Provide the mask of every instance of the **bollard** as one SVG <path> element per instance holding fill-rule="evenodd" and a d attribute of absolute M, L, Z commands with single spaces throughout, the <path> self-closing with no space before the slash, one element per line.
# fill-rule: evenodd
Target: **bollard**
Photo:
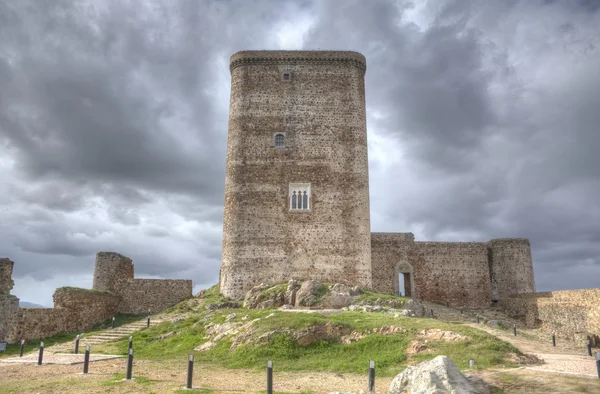
<path fill-rule="evenodd" d="M 586 343 L 587 350 L 588 356 L 592 356 L 591 343 L 591 341 L 589 337 L 588 338 L 588 339 Z"/>
<path fill-rule="evenodd" d="M 74 350 L 74 354 L 78 354 L 79 346 L 80 335 L 77 335 L 75 341 Z"/>
<path fill-rule="evenodd" d="M 186 388 L 188 389 L 192 389 L 192 385 L 193 367 L 194 355 L 189 355 L 188 364 L 187 379 Z"/>
<path fill-rule="evenodd" d="M 44 343 L 42 342 L 41 341 L 39 351 L 38 364 L 36 365 L 42 365 L 43 356 L 44 348 Z"/>
<path fill-rule="evenodd" d="M 476 314 L 476 321 L 478 325 L 480 322 L 479 314 Z"/>
<path fill-rule="evenodd" d="M 267 364 L 267 389 L 266 393 L 269 394 L 273 394 L 272 385 L 273 385 L 272 370 L 272 361 L 269 360 Z"/>
<path fill-rule="evenodd" d="M 370 360 L 369 366 L 368 387 L 368 392 L 371 393 L 375 391 L 375 364 L 374 360 Z"/>
<path fill-rule="evenodd" d="M 133 356 L 133 349 L 129 349 L 129 353 L 127 365 L 127 369 L 126 378 L 127 380 L 131 380 L 132 376 L 132 372 Z"/>
<path fill-rule="evenodd" d="M 556 345 L 556 341 L 555 332 L 553 332 L 552 335 L 552 343 L 555 348 Z"/>
<path fill-rule="evenodd" d="M 90 345 L 86 345 L 85 353 L 84 357 L 83 374 L 87 374 L 88 372 L 89 361 L 90 351 Z"/>
<path fill-rule="evenodd" d="M 18 357 L 22 357 L 23 356 L 24 348 L 25 340 L 22 340 L 20 346 L 20 356 Z"/>
<path fill-rule="evenodd" d="M 473 367 L 475 362 L 473 362 L 475 361 L 471 359 L 470 361 L 469 359 L 469 367 L 473 368 L 471 367 Z"/>
<path fill-rule="evenodd" d="M 133 338 L 134 337 L 130 336 L 128 342 L 128 350 L 132 349 L 132 344 Z"/>
<path fill-rule="evenodd" d="M 147 327 L 150 327 L 150 316 L 148 316 L 147 321 Z"/>
<path fill-rule="evenodd" d="M 516 324 L 513 325 L 513 330 L 514 336 L 517 336 L 517 331 Z"/>

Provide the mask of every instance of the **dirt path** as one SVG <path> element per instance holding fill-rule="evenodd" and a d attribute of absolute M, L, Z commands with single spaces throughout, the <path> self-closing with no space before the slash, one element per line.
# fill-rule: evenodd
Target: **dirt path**
<path fill-rule="evenodd" d="M 567 343 L 557 347 L 553 347 L 550 343 L 544 343 L 517 335 L 516 337 L 511 333 L 501 330 L 492 328 L 482 324 L 468 324 L 471 326 L 487 332 L 503 340 L 512 344 L 526 354 L 534 356 L 543 361 L 543 364 L 527 366 L 525 368 L 541 371 L 566 373 L 573 374 L 584 374 L 593 377 L 597 377 L 595 358 L 588 356 L 586 350 L 582 349 L 574 349 Z"/>
<path fill-rule="evenodd" d="M 0 363 L 0 372 L 3 382 L 0 386 L 0 393 L 83 393 L 163 393 L 172 392 L 185 386 L 186 378 L 186 360 L 175 362 L 138 360 L 134 362 L 133 376 L 138 381 L 130 382 L 122 382 L 126 369 L 126 360 L 109 360 L 90 363 L 90 375 L 81 375 L 81 365 L 20 365 Z M 279 372 L 274 368 L 273 390 L 277 392 L 294 393 L 323 393 L 366 390 L 367 384 L 367 375 L 312 372 Z M 264 371 L 244 369 L 223 369 L 208 365 L 199 364 L 194 366 L 194 375 L 193 386 L 208 389 L 221 393 L 257 393 L 266 391 L 266 375 Z M 379 377 L 376 381 L 376 392 L 385 394 L 393 378 Z M 121 374 L 116 379 L 114 374 Z"/>

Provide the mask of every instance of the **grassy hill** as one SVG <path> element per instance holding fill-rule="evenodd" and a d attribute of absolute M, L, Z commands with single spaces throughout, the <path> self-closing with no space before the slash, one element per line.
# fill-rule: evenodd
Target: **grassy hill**
<path fill-rule="evenodd" d="M 196 361 L 213 364 L 225 368 L 263 368 L 267 360 L 272 360 L 280 371 L 317 371 L 362 373 L 370 360 L 376 361 L 378 376 L 392 376 L 406 367 L 442 354 L 448 356 L 461 368 L 467 367 L 470 359 L 475 360 L 476 368 L 486 368 L 494 366 L 515 366 L 514 362 L 521 354 L 519 350 L 489 334 L 462 324 L 442 322 L 434 319 L 405 317 L 386 308 L 380 312 L 344 311 L 329 315 L 302 313 L 269 309 L 228 308 L 210 311 L 206 306 L 226 301 L 214 287 L 204 294 L 203 298 L 185 301 L 167 311 L 174 320 L 141 331 L 134 336 L 134 348 L 137 359 L 159 360 L 180 359 L 194 353 Z M 125 339 L 97 348 L 96 352 L 126 355 L 129 342 Z M 396 299 L 402 304 L 405 298 L 367 293 L 362 301 Z M 210 342 L 202 352 L 195 349 Z"/>

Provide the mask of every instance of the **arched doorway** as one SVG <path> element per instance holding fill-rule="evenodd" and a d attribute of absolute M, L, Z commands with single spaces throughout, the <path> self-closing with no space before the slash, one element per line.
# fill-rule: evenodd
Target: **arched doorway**
<path fill-rule="evenodd" d="M 411 298 L 414 297 L 414 287 L 413 268 L 411 264 L 406 261 L 402 261 L 396 265 L 394 279 L 394 287 L 396 295 L 400 295 Z"/>

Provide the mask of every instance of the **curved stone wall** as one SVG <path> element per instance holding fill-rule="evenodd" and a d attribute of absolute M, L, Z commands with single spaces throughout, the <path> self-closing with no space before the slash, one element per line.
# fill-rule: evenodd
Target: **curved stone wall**
<path fill-rule="evenodd" d="M 535 287 L 531 249 L 530 244 L 528 239 L 516 238 L 511 239 L 494 239 L 489 242 L 491 257 L 491 263 L 490 268 L 492 287 L 492 295 L 495 300 L 506 298 L 514 294 L 535 292 Z"/>

